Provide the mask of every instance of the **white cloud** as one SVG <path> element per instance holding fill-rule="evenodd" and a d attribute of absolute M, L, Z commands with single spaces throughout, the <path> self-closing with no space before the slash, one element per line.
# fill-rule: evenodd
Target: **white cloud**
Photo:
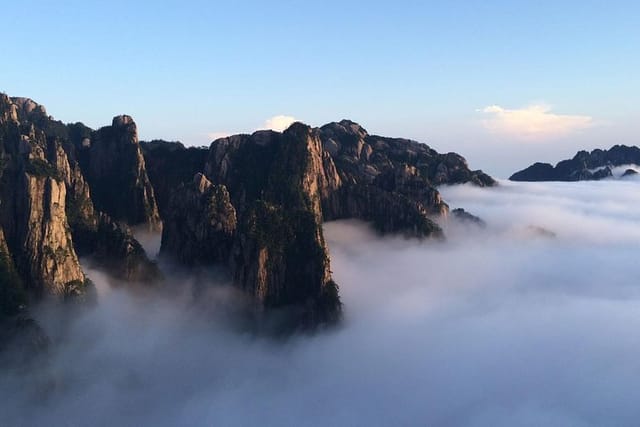
<path fill-rule="evenodd" d="M 593 117 L 581 115 L 565 115 L 552 113 L 549 106 L 542 104 L 535 104 L 519 109 L 507 109 L 497 105 L 488 106 L 479 111 L 491 116 L 482 122 L 485 128 L 492 132 L 512 137 L 538 140 L 551 139 L 564 136 L 594 126 Z"/>
<path fill-rule="evenodd" d="M 440 188 L 451 207 L 464 207 L 488 222 L 484 230 L 449 222 L 444 243 L 379 236 L 358 222 L 332 222 L 324 225 L 335 279 L 339 283 L 346 316 L 342 328 L 311 335 L 271 340 L 250 335 L 232 303 L 235 294 L 212 271 L 189 275 L 167 270 L 167 285 L 138 292 L 124 285 L 108 288 L 105 275 L 86 269 L 99 290 L 97 303 L 77 313 L 66 305 L 38 311 L 38 318 L 54 340 L 46 361 L 29 370 L 11 371 L 4 363 L 0 372 L 0 409 L 3 425 L 152 425 L 156 426 L 265 425 L 344 426 L 357 425 L 500 426 L 637 426 L 640 372 L 640 286 L 637 281 L 637 243 L 640 239 L 640 211 L 628 207 L 640 205 L 638 180 L 567 183 L 509 183 L 490 189 L 462 186 Z M 554 239 L 523 234 L 533 224 L 557 233 Z"/>
<path fill-rule="evenodd" d="M 293 123 L 297 121 L 295 117 L 284 115 L 277 115 L 267 120 L 266 120 L 263 126 L 263 129 L 268 129 L 276 131 L 281 132 L 285 130 Z"/>

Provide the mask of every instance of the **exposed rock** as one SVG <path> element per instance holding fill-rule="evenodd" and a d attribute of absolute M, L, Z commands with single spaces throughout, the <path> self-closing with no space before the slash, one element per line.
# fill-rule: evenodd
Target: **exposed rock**
<path fill-rule="evenodd" d="M 180 142 L 154 141 L 140 143 L 144 156 L 149 179 L 153 186 L 161 218 L 165 218 L 169 213 L 168 209 L 170 196 L 179 186 L 190 182 L 195 174 L 204 171 L 205 163 L 209 152 L 208 148 L 197 148 L 193 147 L 185 148 Z"/>
<path fill-rule="evenodd" d="M 559 162 L 555 167 L 546 163 L 536 163 L 529 167 L 513 174 L 509 179 L 513 181 L 568 181 L 597 180 L 612 177 L 612 167 L 634 164 L 640 165 L 640 148 L 633 146 L 616 145 L 608 150 L 597 149 L 590 152 L 584 151 L 578 152 L 572 159 Z"/>
<path fill-rule="evenodd" d="M 412 218 L 407 224 L 407 232 L 416 224 L 415 218 L 421 217 L 420 221 L 428 226 L 418 228 L 420 236 L 441 235 L 439 227 L 429 220 L 428 216 L 446 214 L 448 208 L 435 187 L 439 185 L 471 182 L 480 186 L 493 186 L 496 181 L 480 171 L 470 171 L 463 157 L 454 153 L 440 154 L 426 145 L 410 140 L 369 135 L 366 130 L 354 122 L 344 120 L 328 124 L 320 128 L 320 135 L 325 148 L 335 164 L 341 183 L 338 195 L 334 194 L 323 204 L 325 219 L 356 218 L 367 220 L 378 218 L 373 222 L 380 231 L 404 231 L 398 225 L 400 217 Z M 368 199 L 369 203 L 357 202 Z M 385 217 L 389 223 L 385 225 Z"/>
<path fill-rule="evenodd" d="M 108 214 L 117 221 L 123 221 L 130 225 L 146 224 L 152 229 L 160 229 L 160 220 L 153 188 L 147 176 L 145 162 L 138 140 L 136 124 L 130 116 L 118 116 L 113 119 L 111 126 L 106 126 L 91 134 L 89 145 L 82 143 L 83 139 L 76 144 L 77 155 L 83 172 L 91 188 L 92 198 L 97 210 Z"/>
<path fill-rule="evenodd" d="M 262 307 L 285 307 L 293 325 L 308 327 L 321 323 L 335 321 L 339 316 L 341 304 L 338 297 L 337 286 L 331 279 L 328 255 L 322 232 L 322 219 L 321 200 L 339 180 L 330 157 L 324 155 L 318 133 L 307 126 L 297 123 L 281 134 L 269 131 L 257 132 L 253 135 L 240 135 L 217 140 L 212 145 L 205 170 L 213 183 L 225 185 L 228 189 L 237 214 L 238 224 L 233 243 L 229 265 L 235 283 L 253 296 Z"/>
<path fill-rule="evenodd" d="M 2 131 L 2 152 L 3 164 L 0 213 L 0 221 L 5 234 L 8 249 L 12 256 L 17 270 L 24 281 L 26 288 L 35 295 L 76 296 L 83 294 L 85 279 L 73 245 L 66 214 L 66 186 L 63 178 L 70 172 L 66 156 L 56 140 L 48 139 L 45 132 L 29 121 L 29 117 L 44 113 L 44 108 L 33 107 L 33 103 L 21 99 L 21 104 L 8 107 L 11 101 L 3 95 L 2 105 L 12 111 L 18 111 L 18 117 L 22 122 L 14 120 L 13 114 L 3 115 L 9 119 L 1 123 Z"/>
<path fill-rule="evenodd" d="M 213 185 L 203 174 L 197 173 L 190 184 L 183 184 L 173 193 L 169 205 L 162 238 L 161 254 L 168 254 L 187 265 L 219 263 L 225 264 L 229 261 L 230 252 L 237 224 L 236 213 L 231 203 L 229 193 L 224 185 Z"/>
<path fill-rule="evenodd" d="M 236 284 L 251 294 L 263 307 L 285 307 L 296 312 L 295 325 L 311 325 L 336 319 L 340 309 L 337 285 L 333 282 L 321 226 L 323 221 L 342 218 L 357 218 L 372 222 L 379 231 L 419 237 L 442 237 L 442 231 L 430 218 L 449 212 L 435 185 L 470 182 L 483 186 L 496 184 L 493 179 L 479 171 L 470 171 L 463 158 L 453 153 L 442 155 L 422 144 L 412 141 L 371 136 L 355 122 L 343 121 L 315 129 L 297 122 L 283 133 L 260 131 L 250 135 L 237 135 L 216 140 L 211 145 L 204 172 L 213 184 L 196 175 L 196 183 L 181 187 L 175 192 L 165 222 L 162 250 L 185 263 L 198 261 L 227 263 Z M 221 214 L 234 209 L 238 225 L 232 235 L 220 231 Z M 217 207 L 209 193 L 214 189 L 228 188 L 230 199 Z M 232 237 L 231 254 L 226 253 L 228 237 Z M 198 187 L 208 188 L 199 192 Z"/>
<path fill-rule="evenodd" d="M 637 171 L 633 169 L 626 169 L 622 176 L 623 177 L 628 177 L 638 175 L 638 171 Z"/>
<path fill-rule="evenodd" d="M 2 179 L 0 190 L 0 225 L 5 234 L 7 251 L 26 290 L 36 298 L 46 294 L 65 297 L 83 295 L 87 282 L 79 263 L 77 253 L 85 255 L 94 254 L 101 264 L 109 267 L 121 278 L 140 280 L 144 277 L 158 277 L 157 267 L 147 259 L 141 247 L 128 231 L 95 209 L 90 189 L 79 165 L 75 142 L 91 134 L 91 130 L 80 124 L 66 126 L 46 116 L 45 109 L 31 100 L 20 98 L 11 99 L 0 94 L 0 175 Z M 118 121 L 121 126 L 134 126 L 129 120 Z M 134 137 L 131 143 L 137 145 Z"/>

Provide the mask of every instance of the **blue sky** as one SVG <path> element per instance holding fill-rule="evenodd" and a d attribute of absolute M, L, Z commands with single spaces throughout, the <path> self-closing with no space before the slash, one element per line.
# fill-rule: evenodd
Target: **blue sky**
<path fill-rule="evenodd" d="M 275 116 L 286 115 L 314 125 L 349 117 L 374 133 L 414 138 L 443 151 L 458 151 L 469 159 L 472 166 L 503 176 L 536 160 L 558 160 L 582 148 L 607 147 L 615 143 L 637 144 L 640 127 L 640 4 L 630 1 L 332 1 L 226 2 L 198 1 L 130 2 L 24 1 L 3 3 L 4 41 L 0 46 L 0 90 L 14 96 L 28 96 L 45 105 L 51 115 L 64 121 L 82 121 L 94 128 L 109 123 L 112 116 L 126 112 L 136 118 L 142 138 L 177 139 L 191 145 L 205 145 L 218 134 L 253 131 Z"/>

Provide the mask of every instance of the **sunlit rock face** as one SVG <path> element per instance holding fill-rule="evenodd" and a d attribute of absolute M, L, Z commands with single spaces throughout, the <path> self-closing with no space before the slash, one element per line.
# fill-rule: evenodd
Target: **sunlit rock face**
<path fill-rule="evenodd" d="M 3 111 L 0 123 L 1 133 L 2 182 L 0 212 L 1 223 L 6 239 L 7 249 L 28 290 L 36 295 L 69 296 L 83 294 L 85 279 L 74 248 L 66 212 L 67 189 L 65 179 L 71 174 L 66 154 L 56 139 L 48 137 L 43 122 L 47 120 L 45 110 L 30 100 L 20 98 L 14 103 L 12 99 L 0 94 L 0 107 Z"/>
<path fill-rule="evenodd" d="M 509 179 L 513 181 L 573 181 L 598 180 L 606 178 L 628 176 L 638 171 L 626 166 L 633 165 L 640 168 L 640 148 L 635 146 L 616 145 L 608 150 L 597 149 L 590 152 L 580 151 L 571 159 L 560 161 L 555 167 L 547 163 L 536 163 L 524 169 L 513 174 Z M 618 174 L 617 169 L 621 169 Z"/>
<path fill-rule="evenodd" d="M 33 302 L 47 296 L 57 300 L 81 299 L 86 295 L 88 282 L 79 262 L 78 255 L 99 255 L 96 262 L 111 268 L 114 275 L 131 280 L 141 280 L 147 277 L 159 278 L 159 272 L 127 229 L 96 208 L 91 188 L 81 167 L 79 150 L 88 148 L 81 142 L 89 138 L 96 139 L 91 130 L 81 124 L 69 125 L 53 120 L 42 106 L 27 98 L 12 98 L 0 93 L 0 246 L 3 282 L 0 291 L 5 296 L 3 313 L 19 314 L 28 300 Z M 114 126 L 121 127 L 118 145 L 131 144 L 135 149 L 129 157 L 136 173 L 127 179 L 137 185 L 141 202 L 149 215 L 139 217 L 142 222 L 150 225 L 158 224 L 159 220 L 153 199 L 153 191 L 144 172 L 144 161 L 141 156 L 133 123 L 130 118 L 114 119 Z M 119 163 L 127 163 L 121 157 Z M 129 206 L 136 206 L 134 201 Z"/>

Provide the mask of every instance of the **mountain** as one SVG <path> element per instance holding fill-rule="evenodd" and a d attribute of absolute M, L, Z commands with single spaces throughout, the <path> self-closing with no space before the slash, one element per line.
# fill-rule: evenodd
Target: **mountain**
<path fill-rule="evenodd" d="M 597 149 L 590 152 L 580 151 L 571 159 L 561 161 L 555 167 L 547 163 L 536 163 L 521 171 L 514 173 L 509 179 L 513 181 L 567 181 L 598 180 L 615 176 L 613 168 L 631 165 L 640 166 L 640 148 L 635 146 L 616 145 L 608 150 Z M 626 168 L 622 175 L 624 176 L 633 175 L 635 171 L 633 168 Z"/>
<path fill-rule="evenodd" d="M 128 227 L 139 226 L 162 233 L 161 258 L 189 267 L 219 264 L 227 268 L 234 284 L 251 296 L 257 313 L 277 312 L 288 330 L 307 329 L 338 320 L 342 311 L 337 286 L 331 276 L 330 262 L 321 223 L 349 217 L 369 221 L 380 233 L 399 233 L 418 238 L 443 238 L 443 232 L 433 219 L 448 214 L 448 207 L 437 190 L 437 185 L 469 182 L 481 186 L 495 186 L 495 180 L 480 171 L 471 171 L 462 157 L 454 153 L 441 154 L 418 142 L 372 135 L 356 123 L 345 120 L 315 129 L 297 122 L 283 132 L 264 131 L 218 139 L 207 148 L 187 148 L 177 142 L 160 141 L 139 142 L 135 121 L 128 115 L 115 116 L 110 125 L 94 130 L 81 123 L 63 124 L 47 114 L 44 107 L 27 98 L 12 98 L 0 93 L 0 294 L 2 298 L 0 322 L 37 329 L 28 319 L 28 306 L 42 299 L 80 302 L 92 299 L 92 286 L 80 266 L 79 256 L 91 256 L 99 267 L 126 282 L 157 283 L 163 279 L 159 266 L 151 261 Z"/>

